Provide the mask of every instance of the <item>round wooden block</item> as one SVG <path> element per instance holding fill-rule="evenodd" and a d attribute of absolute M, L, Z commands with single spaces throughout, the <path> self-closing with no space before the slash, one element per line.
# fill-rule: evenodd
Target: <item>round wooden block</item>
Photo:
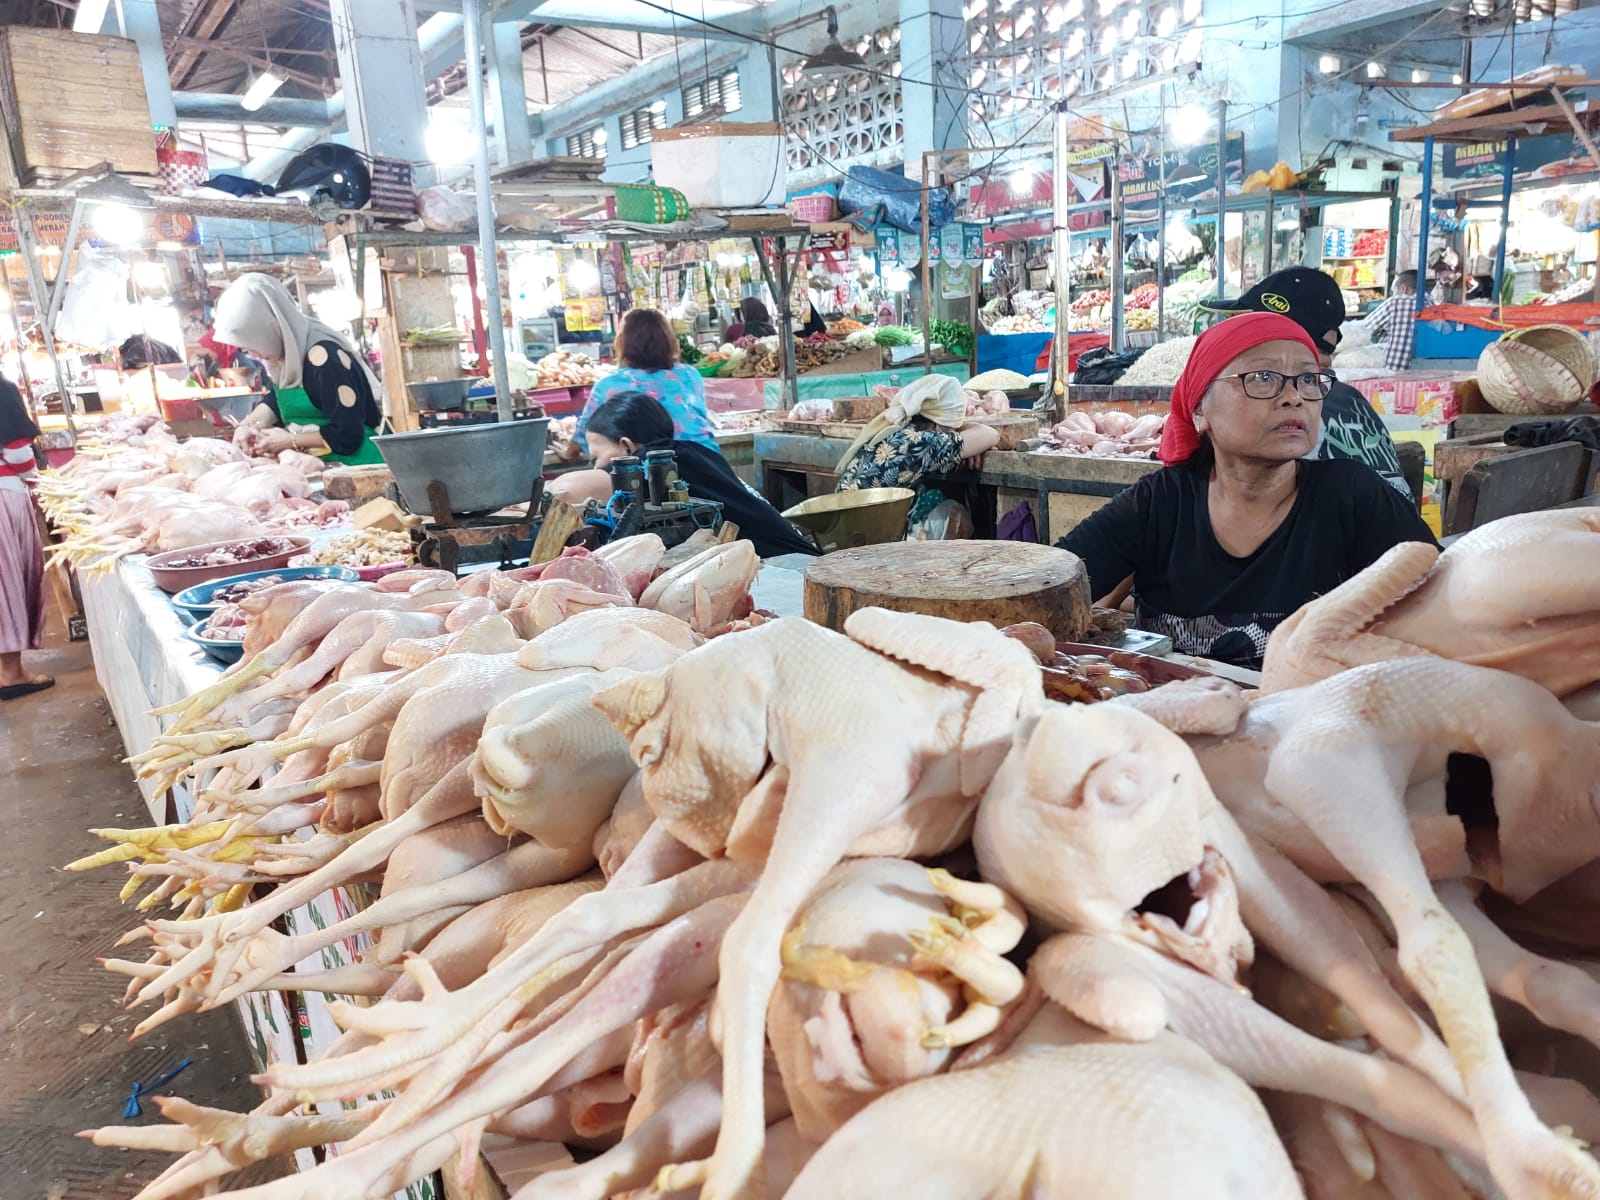
<path fill-rule="evenodd" d="M 841 632 L 850 613 L 870 606 L 964 621 L 987 621 L 999 627 L 1022 622 L 1038 622 L 1064 641 L 1078 641 L 1093 625 L 1088 579 L 1082 561 L 1068 551 L 1036 544 L 1005 541 L 912 541 L 845 549 L 814 560 L 805 571 L 804 616 L 817 623 Z"/>

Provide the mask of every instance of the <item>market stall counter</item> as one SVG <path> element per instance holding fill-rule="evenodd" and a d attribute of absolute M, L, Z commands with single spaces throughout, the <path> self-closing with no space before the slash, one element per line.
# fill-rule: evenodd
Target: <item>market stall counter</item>
<path fill-rule="evenodd" d="M 171 719 L 152 716 L 150 710 L 178 702 L 218 680 L 224 669 L 185 637 L 186 621 L 155 582 L 142 557 L 122 561 L 112 570 L 78 572 L 97 677 L 130 757 L 148 749 Z M 353 998 L 314 991 L 281 990 L 247 993 L 235 1002 L 257 1068 L 266 1072 L 274 1063 L 295 1063 L 322 1054 L 342 1034 L 327 1011 L 330 1001 Z M 355 885 L 335 888 L 289 911 L 280 921 L 280 931 L 288 936 L 332 926 L 372 904 L 376 889 Z M 143 778 L 137 784 L 156 826 L 188 820 L 194 807 L 190 791 L 182 782 L 159 792 L 155 781 Z M 326 947 L 294 966 L 296 972 L 322 971 L 351 966 L 372 942 L 366 934 L 357 934 Z M 440 1193 L 427 1178 L 396 1194 L 397 1200 L 432 1200 Z M 295 1153 L 298 1169 L 309 1170 L 318 1160 L 308 1148 Z"/>
<path fill-rule="evenodd" d="M 965 496 L 979 537 L 993 537 L 997 519 L 1023 502 L 1032 508 L 1039 541 L 1050 542 L 1059 538 L 1118 493 L 1161 466 L 1156 460 L 1042 453 L 1022 450 L 989 452 L 980 471 L 963 470 L 928 481 L 948 495 Z M 838 480 L 834 468 L 851 443 L 843 438 L 760 430 L 754 435 L 755 487 L 781 511 L 811 497 L 832 492 Z"/>

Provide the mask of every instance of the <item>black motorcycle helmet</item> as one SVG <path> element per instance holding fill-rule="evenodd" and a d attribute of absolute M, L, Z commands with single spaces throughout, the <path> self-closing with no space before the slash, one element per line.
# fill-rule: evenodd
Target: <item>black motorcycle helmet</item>
<path fill-rule="evenodd" d="M 314 145 L 293 158 L 285 168 L 276 185 L 277 194 L 300 194 L 313 204 L 325 198 L 343 209 L 357 210 L 366 206 L 371 197 L 371 178 L 369 170 L 359 151 L 333 143 Z"/>

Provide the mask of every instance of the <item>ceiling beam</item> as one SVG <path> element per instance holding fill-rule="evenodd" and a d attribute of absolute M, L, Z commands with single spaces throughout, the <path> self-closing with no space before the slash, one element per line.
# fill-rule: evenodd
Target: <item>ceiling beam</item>
<path fill-rule="evenodd" d="M 236 6 L 235 0 L 200 0 L 178 32 L 179 38 L 209 43 L 220 33 L 234 13 Z M 180 89 L 188 82 L 204 51 L 194 48 L 177 48 L 169 57 L 169 71 L 174 87 Z"/>
<path fill-rule="evenodd" d="M 1344 36 L 1377 26 L 1433 16 L 1441 8 L 1439 0 L 1344 0 L 1344 2 L 1313 13 L 1287 27 L 1284 41 L 1295 42 L 1309 39 Z"/>

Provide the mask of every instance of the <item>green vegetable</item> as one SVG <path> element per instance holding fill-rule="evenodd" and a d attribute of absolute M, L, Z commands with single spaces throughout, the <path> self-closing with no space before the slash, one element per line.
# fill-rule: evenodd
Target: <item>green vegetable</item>
<path fill-rule="evenodd" d="M 696 364 L 704 357 L 690 338 L 686 335 L 680 334 L 678 338 L 678 345 L 680 353 L 680 357 L 685 364 L 690 365 Z"/>
<path fill-rule="evenodd" d="M 931 334 L 933 341 L 943 346 L 948 351 L 958 357 L 970 358 L 975 351 L 976 335 L 972 328 L 963 322 L 955 321 L 936 320 L 931 323 Z"/>
<path fill-rule="evenodd" d="M 879 329 L 874 336 L 875 343 L 881 347 L 906 346 L 912 345 L 916 340 L 912 332 L 904 327 L 890 326 Z"/>

